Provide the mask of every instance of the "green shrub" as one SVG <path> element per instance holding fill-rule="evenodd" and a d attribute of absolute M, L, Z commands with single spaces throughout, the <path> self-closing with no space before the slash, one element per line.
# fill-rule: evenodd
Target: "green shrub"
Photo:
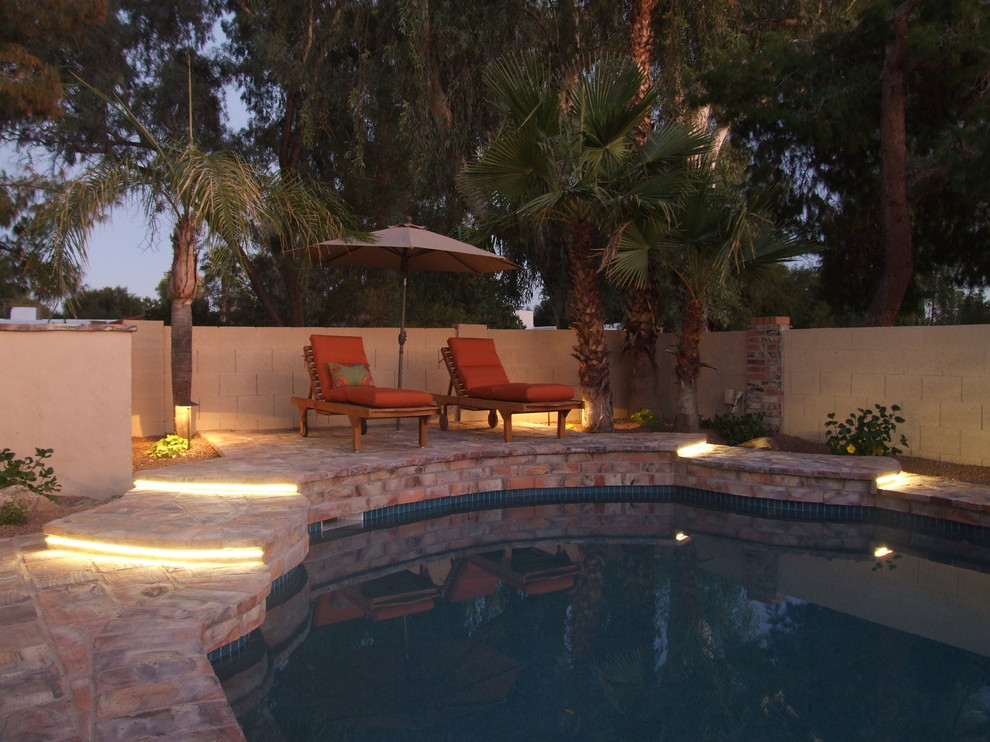
<path fill-rule="evenodd" d="M 661 429 L 661 424 L 654 413 L 648 409 L 643 409 L 630 415 L 632 421 L 649 430 L 653 431 L 657 431 Z"/>
<path fill-rule="evenodd" d="M 901 408 L 897 405 L 892 405 L 889 412 L 885 406 L 876 403 L 873 410 L 858 408 L 857 413 L 851 413 L 843 423 L 836 420 L 836 412 L 827 413 L 826 432 L 826 440 L 830 453 L 846 455 L 873 456 L 898 455 L 904 452 L 900 447 L 890 445 L 896 430 L 896 425 L 905 422 L 904 418 L 897 415 Z M 909 447 L 906 436 L 900 435 L 899 446 Z"/>
<path fill-rule="evenodd" d="M 54 493 L 58 492 L 61 487 L 53 473 L 53 468 L 44 464 L 44 460 L 51 456 L 53 449 L 47 449 L 35 448 L 35 457 L 15 458 L 15 454 L 8 447 L 0 450 L 0 489 L 16 485 L 22 486 L 35 493 L 53 499 Z"/>
<path fill-rule="evenodd" d="M 758 413 L 746 413 L 739 415 L 735 415 L 728 413 L 718 413 L 712 418 L 701 418 L 700 423 L 702 427 L 712 429 L 725 439 L 728 445 L 735 446 L 744 442 L 769 435 L 771 431 L 765 425 L 763 415 Z"/>
<path fill-rule="evenodd" d="M 19 498 L 13 498 L 1 504 L 0 505 L 0 525 L 24 525 L 27 521 L 27 513 L 30 506 L 28 502 Z"/>
<path fill-rule="evenodd" d="M 189 442 L 186 438 L 172 434 L 160 439 L 145 452 L 153 458 L 173 458 L 186 455 L 189 449 Z"/>

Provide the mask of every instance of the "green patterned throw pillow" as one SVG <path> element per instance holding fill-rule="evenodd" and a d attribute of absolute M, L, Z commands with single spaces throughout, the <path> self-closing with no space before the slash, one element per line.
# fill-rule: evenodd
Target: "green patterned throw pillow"
<path fill-rule="evenodd" d="M 365 364 L 355 364 L 327 363 L 330 372 L 333 388 L 345 387 L 374 386 L 373 380 L 370 371 L 369 366 Z"/>

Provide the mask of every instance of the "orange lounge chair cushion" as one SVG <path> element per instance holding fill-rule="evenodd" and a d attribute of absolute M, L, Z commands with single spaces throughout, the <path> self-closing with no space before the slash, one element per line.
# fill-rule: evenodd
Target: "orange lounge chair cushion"
<path fill-rule="evenodd" d="M 510 383 L 495 349 L 494 341 L 488 338 L 462 338 L 450 337 L 448 343 L 458 373 L 468 395 L 479 398 L 520 402 L 554 402 L 571 400 L 575 394 L 570 386 L 556 384 L 542 384 Z"/>
<path fill-rule="evenodd" d="M 330 398 L 326 396 L 334 387 L 328 364 L 333 363 L 351 365 L 363 364 L 368 366 L 368 360 L 364 350 L 362 337 L 354 336 L 314 335 L 309 336 L 317 373 L 325 400 Z"/>
<path fill-rule="evenodd" d="M 310 340 L 314 360 L 319 378 L 324 400 L 354 404 L 378 408 L 395 408 L 428 406 L 434 404 L 432 395 L 421 391 L 370 386 L 334 386 L 330 370 L 331 364 L 355 366 L 359 365 L 368 366 L 368 360 L 363 347 L 363 338 L 356 336 L 311 335 Z"/>
<path fill-rule="evenodd" d="M 487 338 L 460 338 L 452 337 L 447 340 L 458 373 L 464 386 L 470 393 L 474 388 L 499 384 L 508 384 L 509 380 L 495 349 L 494 341 Z"/>
<path fill-rule="evenodd" d="M 433 396 L 427 392 L 413 390 L 377 387 L 337 387 L 324 394 L 325 401 L 343 402 L 377 408 L 397 408 L 429 406 L 433 404 Z"/>

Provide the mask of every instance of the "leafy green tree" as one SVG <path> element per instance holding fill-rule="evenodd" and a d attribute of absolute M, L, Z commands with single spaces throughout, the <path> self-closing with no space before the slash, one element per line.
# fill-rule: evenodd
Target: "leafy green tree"
<path fill-rule="evenodd" d="M 57 118 L 64 89 L 58 67 L 68 50 L 77 45 L 81 32 L 86 33 L 106 20 L 108 0 L 41 0 L 29 3 L 18 0 L 1 0 L 0 9 L 4 22 L 0 28 L 0 66 L 5 72 L 0 78 L 0 128 L 15 122 L 33 122 Z"/>
<path fill-rule="evenodd" d="M 52 22 L 44 11 L 61 5 L 103 8 L 104 15 L 99 23 L 71 22 L 64 33 L 71 41 L 59 45 L 57 36 L 50 40 L 43 31 L 37 35 L 45 43 L 38 55 L 58 65 L 61 76 L 61 115 L 43 124 L 29 120 L 7 126 L 6 133 L 21 147 L 40 147 L 59 163 L 73 166 L 88 158 L 150 149 L 148 143 L 136 134 L 126 114 L 107 105 L 97 91 L 112 91 L 128 102 L 129 108 L 156 138 L 185 138 L 192 119 L 197 140 L 206 150 L 220 147 L 224 134 L 222 89 L 226 81 L 223 68 L 213 54 L 214 32 L 220 9 L 216 0 L 177 0 L 166 4 L 143 0 L 105 0 L 101 2 L 62 3 L 52 0 L 41 3 L 14 3 L 38 13 L 33 22 L 38 29 Z M 87 79 L 91 86 L 78 85 L 77 78 Z M 195 108 L 193 117 L 188 116 L 190 102 Z"/>
<path fill-rule="evenodd" d="M 983 41 L 990 18 L 988 5 L 974 1 L 902 3 L 883 0 L 856 5 L 844 23 L 813 27 L 796 42 L 793 30 L 748 35 L 728 45 L 719 63 L 704 77 L 711 103 L 722 107 L 733 120 L 734 141 L 748 150 L 759 182 L 780 184 L 785 190 L 783 217 L 797 219 L 805 236 L 823 243 L 821 276 L 836 315 L 848 322 L 890 322 L 892 302 L 903 292 L 903 313 L 916 313 L 921 299 L 916 273 L 929 274 L 946 265 L 969 287 L 990 283 L 990 260 L 972 246 L 986 243 L 990 225 L 984 216 L 990 193 L 984 174 L 990 158 L 985 136 L 990 110 L 985 81 L 990 69 L 990 52 Z M 892 69 L 903 74 L 904 144 L 893 148 L 905 156 L 903 173 L 883 183 L 885 137 L 889 143 L 891 103 L 884 98 L 883 82 L 891 82 Z M 884 228 L 884 189 L 900 179 L 905 195 L 897 197 L 900 229 L 910 226 L 909 238 L 891 240 L 890 221 Z M 894 259 L 901 265 L 897 291 L 881 276 Z M 907 25 L 895 34 L 894 21 L 910 9 Z M 897 45 L 897 61 L 889 58 Z"/>
<path fill-rule="evenodd" d="M 110 286 L 96 289 L 84 288 L 71 297 L 66 303 L 66 308 L 72 317 L 92 319 L 117 319 L 137 317 L 142 317 L 150 300 L 133 295 L 124 287 L 118 286 L 114 287 Z"/>
<path fill-rule="evenodd" d="M 316 235 L 345 234 L 347 214 L 335 201 L 327 201 L 327 189 L 314 189 L 302 179 L 259 172 L 234 151 L 204 152 L 193 139 L 191 129 L 187 140 L 160 139 L 153 134 L 121 100 L 104 96 L 105 103 L 130 121 L 135 135 L 144 141 L 151 155 L 139 158 L 127 152 L 98 159 L 52 193 L 36 214 L 29 233 L 34 249 L 34 260 L 50 269 L 56 277 L 73 271 L 85 260 L 88 234 L 115 206 L 127 199 L 136 199 L 150 223 L 164 213 L 172 220 L 172 263 L 167 290 L 171 304 L 171 349 L 173 402 L 176 406 L 192 399 L 192 304 L 197 295 L 197 259 L 201 235 L 233 245 L 243 245 L 257 229 L 274 235 L 289 231 L 315 241 Z"/>
<path fill-rule="evenodd" d="M 449 235 L 465 225 L 466 205 L 453 180 L 495 121 L 493 112 L 483 104 L 482 68 L 490 59 L 537 39 L 537 25 L 529 21 L 524 0 L 506 0 L 478 5 L 443 0 L 429 3 L 299 0 L 283 3 L 256 1 L 233 4 L 225 27 L 233 70 L 252 119 L 245 133 L 253 156 L 280 168 L 305 171 L 335 184 L 369 231 L 409 220 Z M 255 264 L 276 305 L 267 309 L 271 323 L 303 324 L 325 314 L 326 300 L 313 289 L 331 283 L 347 294 L 349 288 L 334 277 L 343 275 L 384 291 L 391 276 L 316 269 L 285 253 L 286 245 L 256 242 L 243 268 L 250 270 Z M 459 313 L 491 299 L 491 281 L 476 281 L 470 296 L 461 291 Z M 498 295 L 518 306 L 527 288 L 514 277 L 498 276 Z M 371 317 L 376 307 L 348 304 L 356 313 Z M 445 285 L 428 278 L 416 283 L 424 287 Z"/>
<path fill-rule="evenodd" d="M 655 101 L 655 96 L 640 94 L 641 73 L 634 63 L 608 55 L 555 75 L 545 62 L 509 59 L 492 66 L 488 74 L 492 100 L 505 120 L 479 158 L 464 170 L 463 181 L 466 193 L 493 206 L 501 223 L 556 224 L 564 236 L 570 291 L 570 320 L 578 338 L 575 348 L 588 430 L 604 432 L 613 430 L 613 403 L 604 328 L 604 309 L 599 270 L 614 231 L 633 216 L 645 213 L 669 214 L 682 192 L 681 170 L 687 158 L 703 151 L 704 139 L 678 127 L 661 127 L 641 144 L 636 137 L 636 128 Z"/>

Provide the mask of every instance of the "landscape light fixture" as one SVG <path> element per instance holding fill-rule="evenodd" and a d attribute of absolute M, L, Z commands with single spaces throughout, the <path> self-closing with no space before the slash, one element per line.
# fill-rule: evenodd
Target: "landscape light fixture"
<path fill-rule="evenodd" d="M 194 436 L 196 432 L 196 408 L 198 408 L 198 404 L 191 401 L 188 401 L 175 406 L 175 415 L 176 435 L 186 439 L 186 445 L 187 449 L 191 448 L 191 440 Z"/>

